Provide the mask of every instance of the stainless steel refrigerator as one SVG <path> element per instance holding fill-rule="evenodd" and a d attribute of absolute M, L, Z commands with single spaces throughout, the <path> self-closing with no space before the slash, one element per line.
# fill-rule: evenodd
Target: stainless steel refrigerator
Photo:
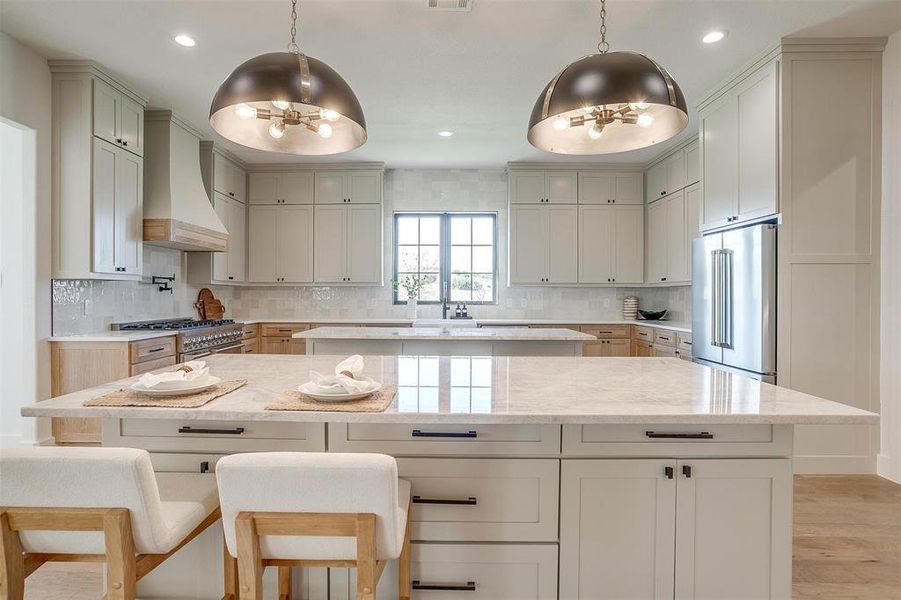
<path fill-rule="evenodd" d="M 694 240 L 692 250 L 693 300 L 693 331 L 692 352 L 695 361 L 774 383 L 776 379 L 776 226 L 772 224 L 759 224 L 707 235 Z"/>

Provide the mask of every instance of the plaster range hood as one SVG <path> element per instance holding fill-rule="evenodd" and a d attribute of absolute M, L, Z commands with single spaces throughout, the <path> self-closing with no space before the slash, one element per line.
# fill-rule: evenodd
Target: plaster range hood
<path fill-rule="evenodd" d="M 145 114 L 145 154 L 144 161 L 143 238 L 145 243 L 187 251 L 223 252 L 227 250 L 229 233 L 214 210 L 202 182 L 200 163 L 200 133 L 168 110 L 147 110 Z"/>

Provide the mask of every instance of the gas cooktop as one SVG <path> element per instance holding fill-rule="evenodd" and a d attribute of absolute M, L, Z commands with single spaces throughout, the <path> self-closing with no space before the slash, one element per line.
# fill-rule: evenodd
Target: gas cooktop
<path fill-rule="evenodd" d="M 211 327 L 217 327 L 225 325 L 231 325 L 237 323 L 232 319 L 210 320 L 196 320 L 188 318 L 170 319 L 119 323 L 115 323 L 111 325 L 111 329 L 116 330 L 188 330 Z"/>

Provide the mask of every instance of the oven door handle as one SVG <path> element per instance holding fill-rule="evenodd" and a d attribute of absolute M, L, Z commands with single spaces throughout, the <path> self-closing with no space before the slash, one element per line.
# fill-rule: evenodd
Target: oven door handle
<path fill-rule="evenodd" d="M 216 353 L 223 352 L 229 350 L 238 349 L 243 347 L 243 343 L 239 342 L 229 346 L 218 348 L 214 348 L 211 353 Z"/>
<path fill-rule="evenodd" d="M 214 353 L 210 351 L 203 351 L 201 352 L 185 352 L 181 355 L 186 358 L 181 362 L 185 362 L 188 360 L 193 360 L 209 356 Z"/>

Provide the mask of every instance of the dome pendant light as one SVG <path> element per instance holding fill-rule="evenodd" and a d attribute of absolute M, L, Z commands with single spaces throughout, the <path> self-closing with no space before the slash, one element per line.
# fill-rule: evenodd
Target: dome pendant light
<path fill-rule="evenodd" d="M 367 139 L 366 123 L 361 106 L 352 89 L 340 75 L 325 63 L 301 53 L 296 42 L 297 0 L 292 0 L 292 14 L 291 41 L 286 52 L 276 52 L 259 55 L 238 66 L 218 88 L 210 109 L 210 124 L 217 133 L 234 142 L 255 149 L 301 155 L 325 155 L 345 152 L 361 146 Z"/>
<path fill-rule="evenodd" d="M 598 52 L 570 63 L 546 86 L 534 106 L 529 123 L 528 140 L 534 147 L 554 153 L 573 155 L 598 155 L 633 150 L 653 145 L 675 136 L 688 125 L 688 117 L 685 99 L 678 85 L 667 71 L 653 60 L 641 54 L 630 52 L 610 52 L 606 36 L 606 0 L 600 0 L 600 40 L 597 46 Z"/>

